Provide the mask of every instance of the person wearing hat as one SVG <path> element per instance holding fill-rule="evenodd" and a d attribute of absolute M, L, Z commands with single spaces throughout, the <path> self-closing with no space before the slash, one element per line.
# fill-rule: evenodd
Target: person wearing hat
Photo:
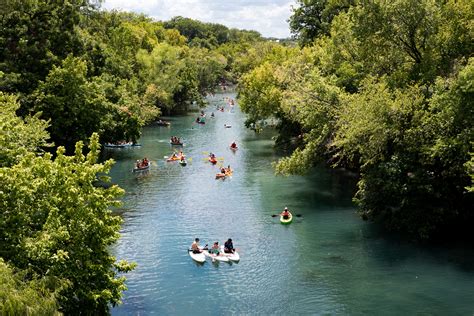
<path fill-rule="evenodd" d="M 235 250 L 233 246 L 232 240 L 230 237 L 224 244 L 224 252 L 227 253 L 234 253 Z"/>
<path fill-rule="evenodd" d="M 283 216 L 283 219 L 288 219 L 290 215 L 290 213 L 288 209 L 288 207 L 285 207 L 284 211 L 279 215 Z"/>

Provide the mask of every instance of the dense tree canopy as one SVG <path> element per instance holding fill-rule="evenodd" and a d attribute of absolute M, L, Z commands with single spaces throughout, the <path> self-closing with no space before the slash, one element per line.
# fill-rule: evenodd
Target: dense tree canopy
<path fill-rule="evenodd" d="M 472 59 L 474 31 L 472 24 L 474 9 L 470 1 L 397 0 L 392 2 L 378 1 L 299 1 L 290 22 L 295 33 L 307 48 L 294 51 L 283 60 L 271 50 L 257 61 L 241 79 L 240 94 L 242 108 L 252 121 L 274 117 L 280 119 L 280 138 L 290 138 L 288 144 L 293 151 L 292 155 L 281 159 L 275 166 L 278 174 L 304 173 L 313 165 L 322 160 L 334 165 L 360 171 L 359 189 L 355 197 L 361 216 L 384 224 L 388 229 L 402 231 L 424 239 L 452 230 L 460 232 L 465 225 L 474 221 L 472 209 L 472 154 L 474 113 L 472 89 Z"/>
<path fill-rule="evenodd" d="M 221 81 L 234 81 L 235 74 L 230 63 L 247 43 L 256 43 L 262 39 L 257 32 L 231 29 L 219 24 L 204 23 L 189 19 L 177 17 L 167 22 L 157 22 L 145 16 L 131 13 L 99 11 L 96 1 L 70 0 L 57 2 L 29 1 L 9 1 L 6 9 L 0 12 L 0 89 L 5 92 L 16 93 L 21 105 L 19 113 L 24 116 L 41 113 L 41 117 L 50 121 L 49 131 L 54 144 L 65 146 L 68 153 L 72 153 L 76 142 L 80 140 L 84 141 L 94 132 L 98 132 L 102 142 L 135 141 L 139 138 L 141 127 L 153 121 L 164 111 L 170 113 L 187 109 L 191 103 L 203 104 L 203 95 L 213 91 Z M 220 46 L 225 44 L 231 46 L 224 54 L 220 52 Z"/>

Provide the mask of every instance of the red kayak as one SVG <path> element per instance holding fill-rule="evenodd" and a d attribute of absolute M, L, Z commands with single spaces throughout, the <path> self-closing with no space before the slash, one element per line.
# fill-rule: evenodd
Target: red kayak
<path fill-rule="evenodd" d="M 216 164 L 217 163 L 217 159 L 213 158 L 209 158 L 209 162 L 213 163 L 211 164 Z"/>

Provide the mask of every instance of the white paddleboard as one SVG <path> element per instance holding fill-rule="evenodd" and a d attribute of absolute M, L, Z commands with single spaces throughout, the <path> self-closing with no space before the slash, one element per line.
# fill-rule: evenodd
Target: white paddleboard
<path fill-rule="evenodd" d="M 206 261 L 206 257 L 204 253 L 193 253 L 193 251 L 192 250 L 188 250 L 188 252 L 191 258 L 197 262 L 202 263 L 204 263 Z"/>
<path fill-rule="evenodd" d="M 205 250 L 206 251 L 203 251 L 204 254 L 209 257 L 213 260 L 221 261 L 224 262 L 228 262 L 229 260 L 230 259 L 226 256 L 222 254 L 218 255 L 212 254 Z"/>
<path fill-rule="evenodd" d="M 225 253 L 224 250 L 224 246 L 221 246 L 221 254 L 229 259 L 229 260 L 234 261 L 239 261 L 240 259 L 240 257 L 237 251 L 234 251 L 234 253 Z"/>

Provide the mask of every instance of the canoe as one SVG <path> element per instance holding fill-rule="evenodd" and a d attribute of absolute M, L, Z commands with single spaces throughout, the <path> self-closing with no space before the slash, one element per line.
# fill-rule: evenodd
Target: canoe
<path fill-rule="evenodd" d="M 234 251 L 234 253 L 225 253 L 224 251 L 224 247 L 222 244 L 221 249 L 221 255 L 225 256 L 231 261 L 232 261 L 236 262 L 240 260 L 240 257 L 237 251 Z"/>
<path fill-rule="evenodd" d="M 288 219 L 284 219 L 282 215 L 280 217 L 280 222 L 283 224 L 290 224 L 292 221 L 293 217 L 291 213 L 290 214 L 288 217 Z"/>
<path fill-rule="evenodd" d="M 230 260 L 228 256 L 226 256 L 223 254 L 222 253 L 218 255 L 211 253 L 208 252 L 210 251 L 204 250 L 203 252 L 205 256 L 209 257 L 213 260 L 211 261 L 216 261 L 229 262 Z"/>
<path fill-rule="evenodd" d="M 137 172 L 144 171 L 148 170 L 150 166 L 150 164 L 146 165 L 148 166 L 140 167 L 135 167 L 133 170 L 133 172 Z"/>
<path fill-rule="evenodd" d="M 206 257 L 204 253 L 203 252 L 199 253 L 195 253 L 191 250 L 188 250 L 188 252 L 191 258 L 195 261 L 200 263 L 204 263 L 206 261 Z"/>

